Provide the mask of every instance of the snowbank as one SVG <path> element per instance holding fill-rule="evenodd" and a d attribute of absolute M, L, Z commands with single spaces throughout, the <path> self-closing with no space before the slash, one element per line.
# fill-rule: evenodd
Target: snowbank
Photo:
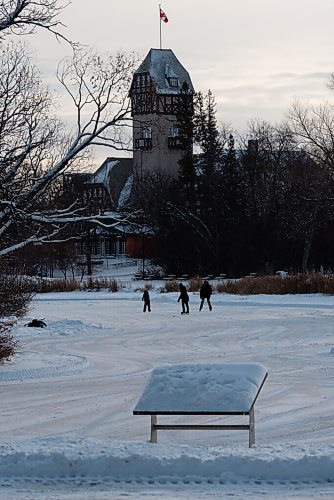
<path fill-rule="evenodd" d="M 300 448 L 296 446 L 282 447 L 255 447 L 250 450 L 237 448 L 209 447 L 150 444 L 118 444 L 102 445 L 90 440 L 67 440 L 57 437 L 36 441 L 28 441 L 19 445 L 5 444 L 0 445 L 0 479 L 32 479 L 37 478 L 60 479 L 69 479 L 78 478 L 129 481 L 154 479 L 154 481 L 170 481 L 174 478 L 178 481 L 206 479 L 242 482 L 259 480 L 266 481 L 281 481 L 334 482 L 334 450 L 333 446 L 318 450 L 313 447 Z"/>

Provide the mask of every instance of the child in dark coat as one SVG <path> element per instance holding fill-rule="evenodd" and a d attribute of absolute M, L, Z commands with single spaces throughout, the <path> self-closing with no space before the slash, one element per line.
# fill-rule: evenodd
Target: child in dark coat
<path fill-rule="evenodd" d="M 150 301 L 150 297 L 149 293 L 147 289 L 145 289 L 142 297 L 142 301 L 144 301 L 144 302 L 143 312 L 146 312 L 146 308 L 148 308 L 148 312 L 151 312 Z"/>
<path fill-rule="evenodd" d="M 182 310 L 181 314 L 189 314 L 189 298 L 186 287 L 181 282 L 179 286 L 180 294 L 180 295 L 178 299 L 178 303 L 181 299 L 182 308 Z"/>

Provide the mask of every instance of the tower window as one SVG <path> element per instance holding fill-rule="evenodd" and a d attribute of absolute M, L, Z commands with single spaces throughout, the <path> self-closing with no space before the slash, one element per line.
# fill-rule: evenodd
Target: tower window
<path fill-rule="evenodd" d="M 172 125 L 169 130 L 168 137 L 168 147 L 171 149 L 178 149 L 182 148 L 182 139 L 179 127 L 178 128 L 176 124 L 172 124 Z"/>
<path fill-rule="evenodd" d="M 178 87 L 178 77 L 168 77 L 168 82 L 170 87 Z"/>
<path fill-rule="evenodd" d="M 152 149 L 152 135 L 151 126 L 144 124 L 140 124 L 139 138 L 135 139 L 135 148 L 138 149 L 144 150 L 148 150 Z"/>
<path fill-rule="evenodd" d="M 149 82 L 149 77 L 148 73 L 140 73 L 135 75 L 134 84 L 134 85 L 136 88 L 140 88 L 148 86 Z"/>
<path fill-rule="evenodd" d="M 151 139 L 152 135 L 151 127 L 147 125 L 141 125 L 140 133 L 140 137 L 144 139 Z"/>
<path fill-rule="evenodd" d="M 170 127 L 168 137 L 179 137 L 180 133 L 180 131 L 178 127 L 174 124 Z"/>

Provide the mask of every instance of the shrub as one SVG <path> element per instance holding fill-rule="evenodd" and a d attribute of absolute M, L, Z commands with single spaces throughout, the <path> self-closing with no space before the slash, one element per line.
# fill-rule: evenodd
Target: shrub
<path fill-rule="evenodd" d="M 169 280 L 167 281 L 166 281 L 163 289 L 162 290 L 162 291 L 167 293 L 174 292 L 178 292 L 179 290 L 179 283 L 175 280 Z"/>
<path fill-rule="evenodd" d="M 4 317 L 13 316 L 20 317 L 25 314 L 32 299 L 35 294 L 34 286 L 31 280 L 25 277 L 12 274 L 7 274 L 4 271 L 0 272 L 0 317 Z"/>
<path fill-rule="evenodd" d="M 109 280 L 109 291 L 114 293 L 118 291 L 119 291 L 120 287 L 121 288 L 117 280 L 113 279 Z"/>
<path fill-rule="evenodd" d="M 36 293 L 63 292 L 68 292 L 78 290 L 90 290 L 99 291 L 103 289 L 108 289 L 113 292 L 118 291 L 121 287 L 119 283 L 115 279 L 109 278 L 94 278 L 90 277 L 86 280 L 81 283 L 74 279 L 43 279 L 36 282 L 34 286 Z"/>
<path fill-rule="evenodd" d="M 80 285 L 78 281 L 74 279 L 42 279 L 37 281 L 35 285 L 35 289 L 37 293 L 63 292 L 75 291 L 80 289 Z"/>
<path fill-rule="evenodd" d="M 0 273 L 0 318 L 4 318 L 13 316 L 20 317 L 25 314 L 32 299 L 35 294 L 34 285 L 30 279 L 24 276 L 20 275 L 20 270 L 15 268 L 15 266 L 9 266 L 5 260 L 1 262 Z M 15 353 L 17 347 L 17 343 L 13 338 L 10 332 L 12 325 L 7 322 L 3 321 L 0 324 L 0 360 L 6 359 Z"/>
<path fill-rule="evenodd" d="M 94 288 L 94 281 L 92 277 L 89 277 L 88 280 L 82 282 L 82 289 L 85 290 L 93 290 Z"/>
<path fill-rule="evenodd" d="M 81 289 L 84 290 L 90 290 L 99 291 L 105 289 L 107 289 L 112 292 L 116 292 L 120 290 L 121 286 L 119 282 L 113 278 L 94 278 L 90 277 L 87 281 L 84 281 L 81 285 Z"/>
<path fill-rule="evenodd" d="M 200 277 L 197 276 L 190 278 L 187 288 L 189 292 L 195 292 L 199 291 L 200 288 L 203 283 L 203 279 Z M 166 281 L 164 286 L 161 291 L 166 293 L 173 292 L 178 292 L 179 290 L 179 281 L 175 280 L 170 280 Z"/>
<path fill-rule="evenodd" d="M 283 278 L 275 276 L 251 277 L 246 277 L 234 282 L 230 281 L 226 283 L 218 284 L 216 290 L 220 293 L 225 293 L 245 295 L 260 294 L 308 294 L 315 293 L 334 294 L 334 276 L 324 276 L 318 273 L 312 274 L 299 274 Z"/>
<path fill-rule="evenodd" d="M 13 338 L 13 337 L 10 333 L 10 329 L 11 327 L 0 323 L 0 362 L 1 362 L 11 357 L 15 352 L 17 347 L 17 343 Z"/>
<path fill-rule="evenodd" d="M 188 288 L 190 292 L 195 292 L 199 291 L 203 283 L 203 279 L 200 277 L 196 276 L 191 278 L 190 279 Z"/>

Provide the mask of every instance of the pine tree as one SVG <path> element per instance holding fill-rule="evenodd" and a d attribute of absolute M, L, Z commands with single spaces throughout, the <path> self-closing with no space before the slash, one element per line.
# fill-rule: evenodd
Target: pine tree
<path fill-rule="evenodd" d="M 179 130 L 179 136 L 181 147 L 183 152 L 182 157 L 179 161 L 179 178 L 181 189 L 184 193 L 186 198 L 187 204 L 191 204 L 194 197 L 194 188 L 196 175 L 193 154 L 194 123 L 193 120 L 194 111 L 193 104 L 193 94 L 190 90 L 186 82 L 185 81 L 180 92 L 177 119 L 177 126 Z"/>
<path fill-rule="evenodd" d="M 196 108 L 194 124 L 195 124 L 195 135 L 196 141 L 199 145 L 202 151 L 201 156 L 201 164 L 204 175 L 210 176 L 219 168 L 222 156 L 222 148 L 219 139 L 219 134 L 217 126 L 216 113 L 216 105 L 214 97 L 210 89 L 205 97 L 200 93 L 199 93 L 196 100 Z"/>
<path fill-rule="evenodd" d="M 227 223 L 231 223 L 237 226 L 240 221 L 241 213 L 244 207 L 244 181 L 238 160 L 236 154 L 234 136 L 230 134 L 227 147 L 227 151 L 223 158 L 222 181 L 222 195 L 225 208 L 225 220 Z"/>

